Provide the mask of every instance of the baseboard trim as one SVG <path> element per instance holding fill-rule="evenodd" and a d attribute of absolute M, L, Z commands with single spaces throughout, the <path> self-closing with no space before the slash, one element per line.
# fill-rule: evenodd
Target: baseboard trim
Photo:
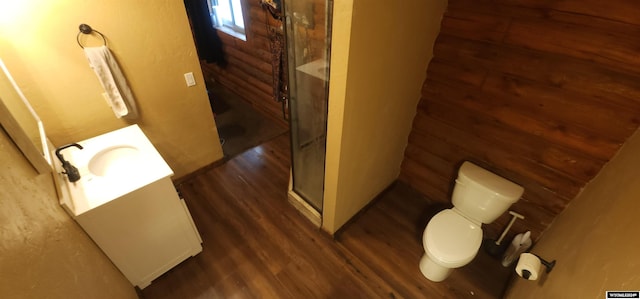
<path fill-rule="evenodd" d="M 202 167 L 192 172 L 175 179 L 173 177 L 172 179 L 174 186 L 178 186 L 183 183 L 195 177 L 196 177 L 213 168 L 215 168 L 227 162 L 230 159 L 227 157 L 222 157 L 222 158 L 209 164 Z"/>
<path fill-rule="evenodd" d="M 344 224 L 332 235 L 335 240 L 339 240 L 340 234 L 354 222 L 358 219 L 376 203 L 387 193 L 397 184 L 397 180 L 394 180 L 384 189 L 359 211 L 353 216 Z"/>

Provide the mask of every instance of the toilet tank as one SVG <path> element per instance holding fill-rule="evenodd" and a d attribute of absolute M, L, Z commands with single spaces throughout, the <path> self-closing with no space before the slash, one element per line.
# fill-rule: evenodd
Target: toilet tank
<path fill-rule="evenodd" d="M 459 212 L 472 219 L 484 223 L 491 223 L 507 210 L 508 208 L 520 198 L 524 191 L 523 187 L 478 166 L 470 162 L 465 161 L 459 170 L 454 189 L 452 199 L 452 203 Z"/>

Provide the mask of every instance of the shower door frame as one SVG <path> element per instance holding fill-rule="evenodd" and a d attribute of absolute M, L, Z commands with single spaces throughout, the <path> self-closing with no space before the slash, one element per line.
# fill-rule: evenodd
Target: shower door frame
<path fill-rule="evenodd" d="M 321 174 L 318 179 L 322 180 L 321 184 L 322 188 L 319 203 L 314 204 L 312 200 L 300 192 L 296 184 L 296 160 L 297 150 L 304 148 L 300 144 L 300 120 L 297 114 L 299 106 L 298 85 L 297 79 L 298 74 L 296 57 L 296 43 L 291 40 L 296 37 L 293 17 L 290 13 L 287 4 L 290 1 L 301 1 L 299 0 L 283 0 L 284 27 L 286 49 L 285 53 L 287 64 L 288 88 L 290 137 L 291 157 L 291 170 L 289 186 L 289 201 L 315 224 L 320 227 L 324 192 L 324 185 L 326 154 L 326 141 L 328 114 L 328 106 L 329 84 L 330 74 L 329 70 L 331 47 L 331 36 L 333 8 L 333 0 L 325 0 L 324 10 L 325 18 L 325 30 L 324 43 L 325 47 L 323 51 L 326 70 L 324 88 L 324 107 L 323 134 L 311 142 L 322 142 L 324 150 L 322 154 L 322 165 Z"/>

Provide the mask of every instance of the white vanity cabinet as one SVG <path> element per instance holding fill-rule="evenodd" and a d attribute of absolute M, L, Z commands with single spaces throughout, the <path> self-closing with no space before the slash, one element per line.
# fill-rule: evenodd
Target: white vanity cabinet
<path fill-rule="evenodd" d="M 77 216 L 76 220 L 133 285 L 141 289 L 147 286 L 155 279 L 189 257 L 193 256 L 202 251 L 201 240 L 185 203 L 178 196 L 170 179 L 165 178 Z"/>
<path fill-rule="evenodd" d="M 82 178 L 71 184 L 62 172 L 61 163 L 56 160 L 54 164 L 56 171 L 55 176 L 60 197 L 60 203 L 119 269 L 133 285 L 143 289 L 155 279 L 184 260 L 202 251 L 201 239 L 184 200 L 179 197 L 170 178 L 174 173 L 136 124 L 128 127 L 79 142 L 84 149 L 65 149 L 62 153 L 66 159 L 78 168 Z"/>

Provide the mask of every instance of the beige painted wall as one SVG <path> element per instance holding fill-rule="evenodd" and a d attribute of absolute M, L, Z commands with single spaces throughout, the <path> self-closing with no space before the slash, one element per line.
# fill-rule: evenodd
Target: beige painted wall
<path fill-rule="evenodd" d="M 16 90 L 13 86 L 9 77 L 4 72 L 0 70 L 0 102 L 5 106 L 7 110 L 20 126 L 25 133 L 31 143 L 39 146 L 41 143 L 37 119 L 32 114 L 28 107 L 24 103 Z M 2 61 L 0 56 L 0 62 Z"/>
<path fill-rule="evenodd" d="M 519 278 L 513 285 L 506 298 L 604 298 L 606 290 L 629 290 L 636 291 L 640 289 L 640 257 L 637 252 L 640 246 L 638 215 L 640 208 L 640 148 L 640 131 L 637 131 L 623 146 L 617 154 L 556 219 L 531 251 L 547 259 L 556 259 L 558 263 L 549 275 L 538 281 L 526 281 Z"/>
<path fill-rule="evenodd" d="M 334 1 L 331 69 L 325 186 L 323 210 L 323 230 L 333 233 L 396 179 L 399 175 L 401 163 L 419 98 L 422 83 L 425 79 L 427 65 L 432 56 L 432 49 L 447 2 L 443 0 L 412 0 L 401 5 L 390 5 L 386 2 L 361 0 Z"/>
<path fill-rule="evenodd" d="M 0 131 L 0 198 L 0 298 L 138 298 L 133 287 L 76 223 L 59 206 L 51 174 L 38 175 L 34 169 L 15 146 L 3 130 Z"/>
<path fill-rule="evenodd" d="M 205 87 L 183 2 L 178 0 L 138 1 L 116 0 L 68 0 L 64 1 L 24 0 L 20 1 L 3 1 L 0 6 L 0 55 L 45 124 L 49 139 L 57 146 L 91 137 L 129 125 L 126 121 L 117 119 L 101 95 L 103 91 L 82 50 L 76 42 L 79 24 L 86 23 L 104 34 L 126 77 L 137 101 L 142 116 L 135 123 L 139 124 L 175 172 L 175 177 L 180 177 L 220 159 L 223 155 Z M 187 72 L 194 72 L 197 84 L 193 87 L 186 87 L 183 74 Z M 83 46 L 101 45 L 102 40 L 94 36 L 83 36 Z"/>

